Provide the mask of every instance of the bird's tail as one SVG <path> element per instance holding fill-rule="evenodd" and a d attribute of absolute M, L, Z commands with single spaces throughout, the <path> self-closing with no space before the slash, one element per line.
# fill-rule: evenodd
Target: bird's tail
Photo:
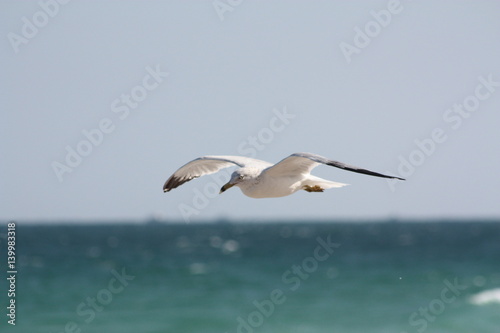
<path fill-rule="evenodd" d="M 324 189 L 336 188 L 343 187 L 349 185 L 349 184 L 340 183 L 327 180 L 314 176 L 311 175 L 308 179 L 303 182 L 303 185 L 308 185 L 313 187 L 317 185 L 318 186 Z"/>

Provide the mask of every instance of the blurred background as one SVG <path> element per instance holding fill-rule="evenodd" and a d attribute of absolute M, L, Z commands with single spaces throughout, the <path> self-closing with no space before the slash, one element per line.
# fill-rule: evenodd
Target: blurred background
<path fill-rule="evenodd" d="M 498 189 L 500 185 L 499 125 L 500 89 L 500 3 L 489 1 L 254 1 L 232 0 L 196 1 L 112 1 L 100 2 L 43 0 L 39 1 L 0 1 L 1 56 L 0 104 L 3 111 L 0 172 L 0 268 L 7 262 L 7 222 L 16 222 L 18 325 L 9 325 L 5 315 L 0 327 L 21 332 L 378 332 L 498 332 L 500 297 Z M 245 197 L 237 188 L 218 196 L 217 192 L 228 173 L 203 177 L 165 194 L 160 189 L 167 178 L 182 165 L 202 155 L 242 155 L 275 162 L 302 150 L 368 169 L 407 178 L 406 182 L 393 182 L 322 166 L 314 170 L 314 175 L 352 185 L 319 193 L 299 193 L 285 198 L 258 200 Z M 322 244 L 328 239 L 340 246 L 331 253 Z M 8 305 L 7 289 L 1 287 L 0 305 Z M 8 275 L 2 267 L 2 286 Z"/>

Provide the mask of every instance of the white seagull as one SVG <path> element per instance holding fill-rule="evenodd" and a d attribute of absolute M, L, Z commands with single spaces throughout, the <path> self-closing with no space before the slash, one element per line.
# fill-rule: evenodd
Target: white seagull
<path fill-rule="evenodd" d="M 310 174 L 311 170 L 321 164 L 327 165 L 358 173 L 379 177 L 403 180 L 403 178 L 385 175 L 339 162 L 311 153 L 294 153 L 274 165 L 268 162 L 241 156 L 206 156 L 198 158 L 186 164 L 177 170 L 164 184 L 163 191 L 167 192 L 195 178 L 217 172 L 222 169 L 233 166 L 241 167 L 233 172 L 229 181 L 220 189 L 221 193 L 234 186 L 238 186 L 246 196 L 254 198 L 267 198 L 288 196 L 300 190 L 304 190 L 308 192 L 322 192 L 326 189 L 346 186 L 347 184 L 339 183 L 323 179 Z"/>

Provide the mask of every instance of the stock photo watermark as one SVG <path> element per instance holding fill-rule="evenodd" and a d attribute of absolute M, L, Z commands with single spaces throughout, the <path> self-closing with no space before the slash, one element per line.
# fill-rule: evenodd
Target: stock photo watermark
<path fill-rule="evenodd" d="M 318 244 L 313 251 L 312 256 L 304 258 L 300 264 L 293 265 L 281 275 L 282 282 L 288 289 L 275 288 L 269 293 L 269 297 L 261 301 L 255 300 L 251 304 L 256 308 L 244 317 L 240 316 L 236 318 L 237 324 L 236 333 L 253 333 L 255 329 L 259 328 L 264 324 L 266 320 L 274 314 L 277 307 L 285 303 L 287 299 L 286 293 L 294 292 L 299 289 L 303 281 L 307 280 L 311 275 L 317 271 L 320 263 L 326 261 L 341 244 L 331 242 L 331 235 L 327 235 L 326 240 L 320 237 L 315 238 Z"/>
<path fill-rule="evenodd" d="M 66 152 L 64 159 L 61 161 L 52 161 L 51 166 L 59 182 L 63 182 L 65 174 L 72 173 L 93 151 L 97 147 L 101 145 L 106 137 L 116 129 L 117 122 L 108 117 L 102 117 L 95 128 L 87 129 L 83 129 L 81 132 L 82 139 L 77 142 L 74 146 L 67 145 L 65 148 Z M 147 98 L 148 94 L 158 88 L 168 75 L 168 72 L 161 71 L 160 65 L 156 65 L 155 69 L 149 66 L 145 69 L 147 73 L 143 78 L 141 83 L 131 88 L 129 93 L 124 93 L 119 97 L 113 100 L 110 106 L 110 110 L 114 114 L 122 121 L 129 117 L 131 111 L 137 109 L 141 103 Z"/>
<path fill-rule="evenodd" d="M 282 110 L 275 109 L 271 110 L 273 115 L 266 126 L 262 128 L 253 135 L 250 135 L 237 145 L 237 152 L 243 156 L 253 158 L 257 156 L 259 152 L 263 151 L 275 138 L 276 134 L 282 132 L 289 125 L 296 115 L 289 113 L 285 105 Z M 194 215 L 198 215 L 201 211 L 209 206 L 210 200 L 218 196 L 221 186 L 225 184 L 229 179 L 231 174 L 227 168 L 211 175 L 213 180 L 206 184 L 202 190 L 195 188 L 193 194 L 190 204 L 182 203 L 178 205 L 178 209 L 186 223 L 190 223 L 190 218 Z"/>
<path fill-rule="evenodd" d="M 486 76 L 479 76 L 477 79 L 479 83 L 475 87 L 474 92 L 466 96 L 461 103 L 455 103 L 444 111 L 442 118 L 447 127 L 437 127 L 433 129 L 428 137 L 414 140 L 415 148 L 405 156 L 401 155 L 398 156 L 399 163 L 396 172 L 392 172 L 399 177 L 406 178 L 410 177 L 416 172 L 417 168 L 423 165 L 427 159 L 437 151 L 439 145 L 447 141 L 449 137 L 447 133 L 451 130 L 456 131 L 461 127 L 465 119 L 469 118 L 480 109 L 481 103 L 489 99 L 500 86 L 500 82 L 494 80 L 492 73 Z M 396 181 L 388 179 L 387 184 L 393 193 L 396 189 Z"/>
<path fill-rule="evenodd" d="M 444 287 L 441 291 L 439 297 L 432 300 L 425 306 L 421 307 L 416 311 L 410 314 L 408 321 L 409 325 L 415 328 L 417 332 L 422 333 L 428 328 L 429 324 L 434 322 L 440 314 L 441 314 L 446 310 L 447 306 L 456 301 L 463 291 L 467 289 L 467 286 L 459 283 L 456 277 L 453 282 L 453 283 L 446 279 L 443 281 Z M 403 331 L 400 333 L 407 333 L 409 332 Z"/>
<path fill-rule="evenodd" d="M 80 324 L 76 321 L 70 321 L 66 322 L 63 329 L 56 333 L 82 333 L 82 325 L 91 323 L 96 318 L 97 314 L 103 311 L 113 300 L 115 296 L 123 292 L 129 284 L 129 282 L 134 280 L 135 276 L 127 274 L 125 268 L 122 268 L 120 273 L 113 269 L 110 274 L 114 276 L 108 281 L 106 288 L 99 289 L 94 297 L 88 296 L 85 300 L 78 304 L 75 310 L 76 315 L 80 318 Z"/>
<path fill-rule="evenodd" d="M 352 57 L 356 54 L 360 54 L 362 50 L 366 48 L 372 41 L 379 36 L 382 31 L 390 25 L 396 15 L 400 14 L 404 8 L 400 0 L 389 0 L 385 9 L 375 10 L 370 10 L 370 15 L 372 19 L 365 23 L 362 28 L 356 25 L 353 29 L 355 34 L 351 43 L 348 43 L 343 41 L 338 45 L 348 64 L 352 62 Z"/>
<path fill-rule="evenodd" d="M 16 285 L 17 277 L 16 254 L 16 224 L 13 220 L 7 224 L 7 233 L 6 237 L 7 251 L 6 250 L 7 258 L 6 263 L 7 271 L 6 269 L 7 277 L 7 288 L 6 293 L 8 301 L 7 302 L 7 320 L 8 324 L 15 326 L 16 324 L 16 310 L 17 306 L 16 301 L 17 283 Z"/>
<path fill-rule="evenodd" d="M 39 9 L 29 18 L 24 15 L 21 19 L 22 25 L 20 33 L 8 32 L 7 37 L 15 54 L 19 53 L 21 45 L 25 45 L 39 34 L 40 29 L 44 28 L 60 11 L 63 5 L 65 5 L 71 1 L 69 0 L 40 0 L 38 3 Z"/>
<path fill-rule="evenodd" d="M 214 9 L 218 16 L 220 20 L 220 21 L 224 21 L 225 16 L 224 18 L 225 13 L 234 11 L 235 7 L 236 8 L 242 4 L 244 0 L 216 0 L 212 2 Z"/>

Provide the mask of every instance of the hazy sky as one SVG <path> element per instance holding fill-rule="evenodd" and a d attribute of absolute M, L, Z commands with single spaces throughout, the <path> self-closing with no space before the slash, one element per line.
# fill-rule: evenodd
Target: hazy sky
<path fill-rule="evenodd" d="M 1 57 L 1 178 L 0 218 L 17 220 L 114 219 L 140 219 L 156 216 L 197 221 L 221 217 L 251 219 L 338 218 L 500 217 L 500 60 L 500 2 L 496 1 L 188 1 L 72 1 L 66 4 L 51 0 L 31 1 L 4 1 L 0 1 Z M 278 199 L 250 199 L 234 188 L 221 195 L 213 194 L 221 181 L 208 176 L 194 180 L 164 195 L 161 185 L 179 166 L 202 155 L 243 155 L 276 162 L 294 152 L 314 152 L 350 164 L 407 178 L 407 182 L 391 183 L 381 179 L 321 166 L 314 170 L 315 175 L 352 185 L 319 193 L 302 192 Z"/>

